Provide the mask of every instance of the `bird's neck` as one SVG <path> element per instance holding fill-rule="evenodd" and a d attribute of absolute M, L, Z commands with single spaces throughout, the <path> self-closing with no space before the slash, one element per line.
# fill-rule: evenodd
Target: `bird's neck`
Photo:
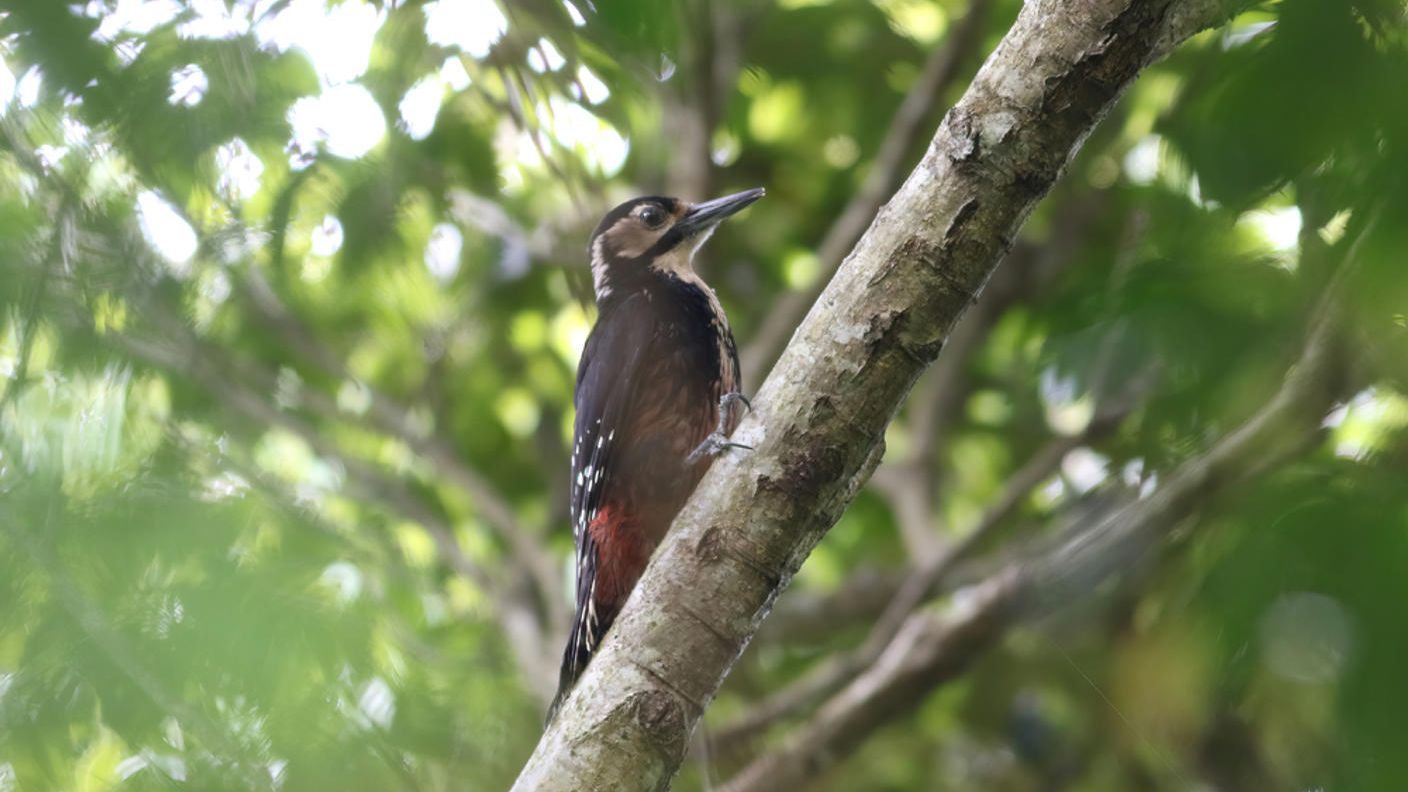
<path fill-rule="evenodd" d="M 642 297 L 646 304 L 656 307 L 658 315 L 669 318 L 681 318 L 694 315 L 695 311 L 687 309 L 697 306 L 706 307 L 710 313 L 722 318 L 724 314 L 715 292 L 691 267 L 666 271 L 648 267 L 637 271 L 633 277 L 626 281 L 608 280 L 606 289 L 597 288 L 596 299 L 600 313 L 606 314 L 625 304 L 632 297 Z"/>
<path fill-rule="evenodd" d="M 594 291 L 598 306 L 603 308 L 610 303 L 619 302 L 634 294 L 643 294 L 651 301 L 678 291 L 682 287 L 695 287 L 705 294 L 713 296 L 712 290 L 695 271 L 693 265 L 693 247 L 681 247 L 655 257 L 647 263 L 639 260 L 627 260 L 604 265 L 593 263 Z"/>

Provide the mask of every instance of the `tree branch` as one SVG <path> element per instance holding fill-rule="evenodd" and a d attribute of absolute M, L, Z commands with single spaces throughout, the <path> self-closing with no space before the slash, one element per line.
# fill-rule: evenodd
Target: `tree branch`
<path fill-rule="evenodd" d="M 1332 339 L 1334 296 L 1327 298 L 1315 319 L 1301 355 L 1278 391 L 1262 409 L 1200 456 L 1183 463 L 1152 496 L 1117 510 L 1033 561 L 1009 560 L 985 580 L 957 593 L 951 606 L 941 613 L 923 612 L 909 616 L 871 666 L 818 710 L 814 718 L 792 735 L 780 749 L 752 763 L 722 788 L 727 792 L 756 792 L 800 784 L 825 770 L 859 746 L 872 731 L 913 709 L 935 688 L 960 674 L 977 656 L 998 644 L 1013 624 L 1059 609 L 1127 568 L 1211 496 L 1290 459 L 1320 433 L 1320 418 L 1329 408 L 1337 391 Z"/>
<path fill-rule="evenodd" d="M 1091 421 L 1083 432 L 1053 437 L 1012 474 L 975 527 L 956 543 L 935 557 L 923 561 L 910 571 L 860 646 L 816 665 L 797 681 L 770 695 L 715 734 L 715 743 L 721 751 L 728 751 L 781 719 L 800 711 L 833 692 L 876 662 L 895 639 L 909 615 L 937 593 L 941 584 L 959 564 L 985 543 L 1015 512 L 1030 492 L 1055 472 L 1067 453 L 1096 440 L 1114 430 L 1134 406 L 1135 398 L 1126 398 Z"/>
<path fill-rule="evenodd" d="M 664 789 L 673 777 L 704 707 L 800 563 L 844 510 L 881 457 L 883 432 L 921 370 L 932 361 L 954 324 L 979 293 L 1035 204 L 1045 195 L 1081 142 L 1143 67 L 1177 43 L 1226 15 L 1221 0 L 1033 0 L 941 125 L 921 163 L 867 231 L 793 338 L 734 438 L 756 450 L 719 459 L 702 481 L 571 696 L 550 725 L 515 785 L 515 790 Z"/>
<path fill-rule="evenodd" d="M 959 320 L 935 363 L 920 378 L 907 402 L 905 434 L 915 443 L 908 459 L 882 462 L 871 479 L 870 485 L 888 500 L 916 566 L 938 555 L 943 545 L 930 546 L 913 537 L 921 531 L 936 536 L 944 532 L 936 510 L 940 449 L 963 403 L 969 364 L 994 325 L 1010 307 L 1039 293 L 1063 270 L 1107 202 L 1101 192 L 1081 200 L 1067 200 L 1052 222 L 1053 234 L 1041 245 L 1017 243 L 982 292 L 976 304 Z M 760 631 L 759 639 L 785 641 L 833 632 L 840 625 L 873 622 L 896 593 L 911 570 L 885 571 L 865 568 L 832 592 L 807 597 L 795 594 L 782 601 Z"/>

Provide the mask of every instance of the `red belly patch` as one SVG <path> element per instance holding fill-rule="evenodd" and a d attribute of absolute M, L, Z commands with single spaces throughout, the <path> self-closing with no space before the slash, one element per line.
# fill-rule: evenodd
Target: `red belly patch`
<path fill-rule="evenodd" d="M 616 608 L 623 604 L 648 562 L 652 548 L 648 545 L 639 521 L 629 509 L 616 502 L 609 502 L 598 509 L 597 514 L 588 526 L 588 532 L 596 545 L 597 553 L 596 576 L 594 590 L 598 607 Z"/>

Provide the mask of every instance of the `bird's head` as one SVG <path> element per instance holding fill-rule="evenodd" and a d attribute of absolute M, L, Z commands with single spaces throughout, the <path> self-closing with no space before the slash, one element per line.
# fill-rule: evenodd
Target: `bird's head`
<path fill-rule="evenodd" d="M 636 198 L 621 204 L 607 213 L 592 235 L 589 247 L 596 299 L 600 304 L 610 295 L 627 291 L 653 277 L 673 275 L 679 278 L 692 275 L 692 257 L 721 221 L 748 206 L 764 195 L 762 187 L 695 204 L 671 197 L 651 196 Z"/>

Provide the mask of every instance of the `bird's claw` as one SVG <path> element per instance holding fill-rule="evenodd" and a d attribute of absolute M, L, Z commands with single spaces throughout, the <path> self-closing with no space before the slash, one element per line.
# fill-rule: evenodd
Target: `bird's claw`
<path fill-rule="evenodd" d="M 691 464 L 706 456 L 716 456 L 726 450 L 735 449 L 753 450 L 751 446 L 732 442 L 721 432 L 716 431 L 707 436 L 687 457 L 687 462 Z"/>
<path fill-rule="evenodd" d="M 750 400 L 740 392 L 734 391 L 720 395 L 719 404 L 720 412 L 728 408 L 735 402 L 742 402 L 745 407 L 748 411 L 752 411 L 752 405 Z"/>
<path fill-rule="evenodd" d="M 740 392 L 732 391 L 721 395 L 719 401 L 719 413 L 715 430 L 688 455 L 687 463 L 691 464 L 706 456 L 716 456 L 726 450 L 734 448 L 748 450 L 752 450 L 752 446 L 731 442 L 725 431 L 728 424 L 729 410 L 733 403 L 740 402 L 751 412 L 752 408 L 750 400 Z"/>

